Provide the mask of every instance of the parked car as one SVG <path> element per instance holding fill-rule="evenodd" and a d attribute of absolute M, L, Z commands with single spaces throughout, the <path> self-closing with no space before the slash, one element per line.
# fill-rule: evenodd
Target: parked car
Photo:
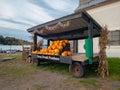
<path fill-rule="evenodd" d="M 6 53 L 9 54 L 15 54 L 17 52 L 14 50 L 6 50 Z"/>
<path fill-rule="evenodd" d="M 0 50 L 0 53 L 6 53 L 6 51 L 4 50 Z"/>

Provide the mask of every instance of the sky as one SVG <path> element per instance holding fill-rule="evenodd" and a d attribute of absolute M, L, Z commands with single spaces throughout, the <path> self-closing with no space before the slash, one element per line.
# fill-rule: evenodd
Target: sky
<path fill-rule="evenodd" d="M 13 37 L 21 39 L 30 41 L 31 40 L 30 38 L 31 34 L 30 34 L 26 31 L 27 29 L 39 24 L 40 24 L 56 19 L 69 14 L 74 13 L 74 11 L 78 6 L 78 1 L 80 0 L 0 0 L 0 35 L 6 36 Z"/>

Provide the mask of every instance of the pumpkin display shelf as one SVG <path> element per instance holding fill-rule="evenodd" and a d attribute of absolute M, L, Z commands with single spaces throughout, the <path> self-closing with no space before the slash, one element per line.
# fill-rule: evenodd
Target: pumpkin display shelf
<path fill-rule="evenodd" d="M 49 48 L 45 48 L 38 51 L 39 50 L 33 51 L 32 50 L 32 54 L 46 55 L 52 55 L 61 56 L 59 55 L 64 56 L 72 56 L 72 52 L 70 50 L 69 41 L 67 40 L 59 40 L 55 41 L 52 41 L 48 47 Z"/>

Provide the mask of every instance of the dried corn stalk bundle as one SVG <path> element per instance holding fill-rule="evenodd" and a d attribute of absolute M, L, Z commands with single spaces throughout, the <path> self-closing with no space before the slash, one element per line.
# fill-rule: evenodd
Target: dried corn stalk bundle
<path fill-rule="evenodd" d="M 34 45 L 33 40 L 34 42 L 34 36 L 30 36 L 30 38 L 32 41 L 30 45 L 31 52 L 32 51 L 34 51 Z"/>
<path fill-rule="evenodd" d="M 43 44 L 43 40 L 39 40 L 37 44 L 37 50 L 43 49 L 42 48 Z"/>
<path fill-rule="evenodd" d="M 25 60 L 27 56 L 26 55 L 24 47 L 24 43 L 25 44 L 23 40 L 19 40 L 20 43 L 22 47 L 23 52 L 22 50 L 22 59 Z"/>
<path fill-rule="evenodd" d="M 106 47 L 108 40 L 108 36 L 107 38 L 108 32 L 106 25 L 105 28 L 101 31 L 99 39 L 99 49 L 100 47 L 99 56 L 99 62 L 98 71 L 98 75 L 100 75 L 103 79 L 105 76 L 109 76 L 108 65 L 108 63 L 106 53 Z"/>

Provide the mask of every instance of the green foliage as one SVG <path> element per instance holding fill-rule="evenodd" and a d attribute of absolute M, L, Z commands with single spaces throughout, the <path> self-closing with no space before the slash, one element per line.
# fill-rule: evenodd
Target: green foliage
<path fill-rule="evenodd" d="M 20 44 L 19 40 L 21 39 L 17 39 L 13 37 L 3 37 L 1 34 L 0 37 L 0 44 L 9 45 L 20 45 Z M 30 42 L 23 40 L 26 45 L 30 44 Z"/>

